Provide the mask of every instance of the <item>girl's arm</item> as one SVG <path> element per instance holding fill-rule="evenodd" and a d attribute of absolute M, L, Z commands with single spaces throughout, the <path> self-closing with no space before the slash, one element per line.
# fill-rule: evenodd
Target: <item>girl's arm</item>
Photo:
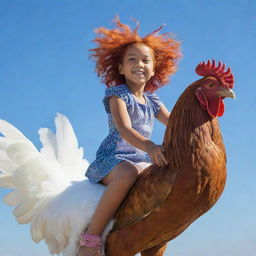
<path fill-rule="evenodd" d="M 110 97 L 109 102 L 110 110 L 117 129 L 121 137 L 134 146 L 148 153 L 152 161 L 158 165 L 163 166 L 168 163 L 165 158 L 162 151 L 162 146 L 157 145 L 137 132 L 136 130 L 132 128 L 132 124 L 127 110 L 125 102 L 120 98 L 114 95 Z"/>
<path fill-rule="evenodd" d="M 164 104 L 162 104 L 161 103 L 159 112 L 156 117 L 161 123 L 163 123 L 166 127 L 169 119 L 170 113 L 167 108 L 166 108 Z"/>

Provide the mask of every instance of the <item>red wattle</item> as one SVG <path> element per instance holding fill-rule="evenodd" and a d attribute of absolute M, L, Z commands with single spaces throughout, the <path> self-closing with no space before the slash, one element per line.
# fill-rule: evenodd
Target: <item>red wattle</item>
<path fill-rule="evenodd" d="M 203 91 L 199 89 L 199 90 L 196 91 L 197 100 L 198 99 L 200 104 L 203 109 L 207 110 L 208 114 L 212 117 L 222 116 L 224 113 L 224 104 L 222 99 L 220 98 L 215 99 L 210 101 L 208 101 Z"/>
<path fill-rule="evenodd" d="M 220 101 L 220 105 L 219 109 L 218 116 L 222 116 L 224 113 L 225 108 L 224 105 L 222 98 Z"/>
<path fill-rule="evenodd" d="M 213 117 L 222 116 L 224 112 L 224 105 L 221 99 L 219 98 L 214 100 L 208 101 L 208 105 L 207 109 L 209 114 Z"/>

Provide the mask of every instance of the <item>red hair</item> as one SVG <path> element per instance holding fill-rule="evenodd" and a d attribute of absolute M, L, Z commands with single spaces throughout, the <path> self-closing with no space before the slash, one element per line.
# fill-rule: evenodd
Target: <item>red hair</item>
<path fill-rule="evenodd" d="M 180 43 L 170 37 L 170 33 L 166 33 L 161 35 L 157 35 L 157 32 L 161 30 L 163 26 L 154 31 L 142 38 L 138 34 L 139 22 L 136 27 L 132 32 L 129 26 L 121 23 L 118 16 L 114 21 L 117 27 L 113 29 L 109 29 L 102 27 L 100 27 L 95 30 L 96 34 L 101 35 L 93 40 L 97 45 L 99 47 L 89 50 L 93 52 L 89 55 L 96 61 L 96 71 L 98 75 L 107 86 L 108 87 L 119 85 L 125 83 L 125 79 L 124 76 L 119 74 L 119 66 L 122 62 L 127 46 L 137 43 L 143 43 L 152 49 L 154 53 L 155 71 L 155 75 L 147 83 L 144 90 L 152 92 L 169 82 L 169 76 L 176 72 L 176 65 L 177 59 L 181 57 L 180 50 Z"/>

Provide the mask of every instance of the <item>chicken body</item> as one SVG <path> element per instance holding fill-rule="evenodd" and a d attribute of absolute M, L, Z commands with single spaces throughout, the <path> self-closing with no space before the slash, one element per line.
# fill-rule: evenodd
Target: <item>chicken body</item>
<path fill-rule="evenodd" d="M 177 102 L 171 114 L 164 139 L 164 143 L 165 154 L 169 164 L 165 167 L 160 167 L 153 165 L 145 170 L 140 177 L 115 216 L 117 220 L 113 231 L 109 236 L 107 243 L 107 256 L 133 256 L 140 251 L 142 256 L 163 256 L 167 242 L 173 239 L 183 232 L 191 223 L 210 209 L 217 201 L 224 189 L 226 178 L 226 153 L 217 119 L 210 116 L 207 111 L 203 109 L 196 97 L 195 93 L 198 88 L 203 85 L 206 77 L 197 81 L 187 88 Z"/>

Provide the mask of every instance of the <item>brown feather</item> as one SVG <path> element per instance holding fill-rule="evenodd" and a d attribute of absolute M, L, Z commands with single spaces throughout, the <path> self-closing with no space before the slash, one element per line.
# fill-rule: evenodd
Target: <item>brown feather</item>
<path fill-rule="evenodd" d="M 123 228 L 129 225 L 134 224 L 142 219 L 148 215 L 152 211 L 161 205 L 166 199 L 171 190 L 173 184 L 176 176 L 176 172 L 170 172 L 167 174 L 165 173 L 166 169 L 164 167 L 160 167 L 156 165 L 152 165 L 145 170 L 144 170 L 141 176 L 131 190 L 128 197 L 124 201 L 115 215 L 116 221 L 113 230 Z M 161 186 L 158 185 L 161 184 Z"/>

